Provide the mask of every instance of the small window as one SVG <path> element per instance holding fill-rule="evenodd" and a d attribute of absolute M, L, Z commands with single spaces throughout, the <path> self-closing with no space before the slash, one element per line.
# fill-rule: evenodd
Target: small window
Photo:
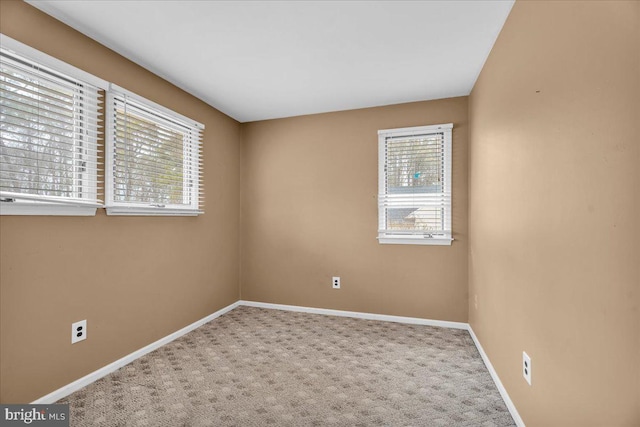
<path fill-rule="evenodd" d="M 201 156 L 201 132 L 205 129 L 203 125 L 112 84 L 107 97 L 107 169 L 106 176 L 107 214 L 115 215 L 197 215 L 202 213 Z"/>
<path fill-rule="evenodd" d="M 384 130 L 379 130 L 379 226 L 378 239 L 380 243 L 440 245 L 450 245 L 452 240 L 451 223 L 451 144 L 452 124 Z"/>
<path fill-rule="evenodd" d="M 100 94 L 99 85 L 106 88 L 106 82 L 3 35 L 0 53 L 0 215 L 95 215 L 96 208 L 102 206 L 98 177 L 99 162 L 98 149 Z"/>

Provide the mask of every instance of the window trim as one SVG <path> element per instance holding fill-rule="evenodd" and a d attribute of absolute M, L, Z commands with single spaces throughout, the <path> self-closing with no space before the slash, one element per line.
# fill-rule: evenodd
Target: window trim
<path fill-rule="evenodd" d="M 79 199 L 75 202 L 64 201 L 58 202 L 50 200 L 38 200 L 37 196 L 25 194 L 19 199 L 11 202 L 0 202 L 0 216 L 11 215 L 76 216 L 95 216 L 97 208 L 104 206 L 100 203 L 94 203 Z M 108 87 L 108 82 L 52 56 L 16 40 L 0 32 L 0 48 L 9 53 L 36 63 L 44 68 L 50 69 L 55 74 L 61 74 L 95 87 L 105 91 Z M 98 182 L 100 177 L 98 164 L 91 165 L 91 173 L 95 174 L 94 182 Z M 13 197 L 3 197 L 7 199 L 13 199 Z M 99 149 L 99 140 L 96 145 Z"/>
<path fill-rule="evenodd" d="M 204 125 L 196 121 L 112 83 L 108 90 L 105 104 L 106 118 L 105 161 L 105 207 L 107 215 L 132 216 L 197 216 L 204 213 L 201 207 L 201 202 L 203 191 L 202 173 L 201 169 L 202 157 L 202 140 L 196 140 L 191 149 L 195 159 L 194 178 L 197 185 L 192 195 L 195 201 L 192 208 L 179 208 L 175 206 L 154 206 L 142 203 L 118 202 L 114 200 L 113 182 L 114 152 L 114 129 L 113 124 L 115 119 L 113 107 L 116 98 L 123 97 L 131 100 L 134 104 L 138 104 L 157 113 L 160 117 L 165 116 L 166 119 L 179 121 L 189 125 L 193 129 L 197 129 L 201 133 L 204 129 Z"/>
<path fill-rule="evenodd" d="M 97 211 L 97 207 L 89 207 L 65 205 L 45 202 L 30 203 L 17 201 L 9 203 L 5 202 L 0 203 L 0 216 L 82 216 L 95 216 Z"/>
<path fill-rule="evenodd" d="M 450 246 L 454 240 L 452 231 L 441 234 L 410 234 L 394 233 L 382 229 L 381 224 L 385 215 L 381 200 L 386 190 L 386 138 L 391 137 L 413 136 L 434 133 L 444 133 L 445 162 L 444 167 L 445 185 L 449 187 L 450 202 L 452 198 L 451 178 L 452 172 L 452 135 L 453 123 L 444 124 L 412 127 L 378 130 L 378 137 L 378 239 L 379 244 L 401 244 L 424 245 Z M 448 218 L 444 220 L 450 225 L 452 220 L 451 205 L 447 211 Z"/>

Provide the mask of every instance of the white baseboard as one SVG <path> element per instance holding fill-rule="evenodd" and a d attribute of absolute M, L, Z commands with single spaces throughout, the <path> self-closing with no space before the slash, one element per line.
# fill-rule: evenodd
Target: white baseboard
<path fill-rule="evenodd" d="M 32 402 L 32 404 L 51 404 L 92 383 L 158 348 L 188 333 L 210 321 L 230 311 L 239 306 L 244 306 L 328 315 L 373 320 L 451 328 L 467 330 L 470 334 L 488 370 L 517 426 L 525 427 L 524 423 L 497 374 L 474 332 L 468 323 L 378 314 L 327 309 L 239 300 L 220 310 L 144 347 L 125 356 L 120 359 L 48 394 Z"/>
<path fill-rule="evenodd" d="M 471 326 L 468 324 L 468 330 L 491 376 L 514 421 L 518 427 L 526 427 L 516 408 L 509 396 L 498 375 L 474 332 Z"/>
<path fill-rule="evenodd" d="M 442 327 L 468 330 L 468 325 L 467 323 L 408 317 L 358 312 L 318 308 L 278 304 L 257 302 L 253 301 L 240 300 L 239 305 L 271 309 L 319 314 L 363 319 L 422 325 Z"/>
<path fill-rule="evenodd" d="M 160 347 L 163 346 L 214 319 L 226 313 L 240 305 L 238 301 L 213 313 L 167 336 L 162 338 L 107 365 L 95 371 L 32 402 L 32 404 L 51 404 L 92 383 Z"/>

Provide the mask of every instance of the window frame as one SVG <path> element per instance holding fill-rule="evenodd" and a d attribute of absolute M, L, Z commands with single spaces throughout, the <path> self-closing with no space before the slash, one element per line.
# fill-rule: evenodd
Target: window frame
<path fill-rule="evenodd" d="M 152 216 L 197 216 L 204 213 L 202 206 L 203 193 L 202 170 L 202 133 L 204 129 L 204 125 L 196 121 L 112 83 L 107 93 L 107 99 L 105 105 L 107 127 L 105 142 L 106 161 L 105 180 L 105 207 L 107 215 Z M 188 127 L 196 135 L 191 137 L 190 145 L 186 150 L 190 155 L 191 161 L 184 160 L 185 170 L 189 169 L 194 186 L 184 185 L 183 189 L 189 189 L 189 197 L 192 201 L 190 205 L 157 205 L 142 203 L 115 201 L 114 158 L 115 143 L 114 124 L 115 117 L 114 106 L 117 98 L 122 102 L 129 102 L 132 106 L 146 110 L 164 120 L 180 122 L 184 127 Z M 188 177 L 183 177 L 183 182 L 187 181 Z"/>
<path fill-rule="evenodd" d="M 451 228 L 452 214 L 452 142 L 453 123 L 443 124 L 378 130 L 378 234 L 377 239 L 380 244 L 404 244 L 450 246 L 454 240 Z M 386 197 L 387 172 L 386 168 L 387 162 L 386 154 L 388 138 L 428 135 L 443 134 L 444 157 L 442 166 L 444 170 L 443 176 L 444 180 L 443 187 L 444 199 L 448 198 L 448 204 L 445 200 L 442 205 L 445 210 L 445 214 L 442 220 L 444 230 L 434 233 L 423 232 L 421 233 L 415 232 L 401 233 L 386 229 L 386 212 L 387 206 L 383 201 Z"/>
<path fill-rule="evenodd" d="M 89 178 L 82 181 L 89 189 L 86 193 L 95 195 L 95 199 L 78 198 L 74 200 L 70 198 L 61 198 L 58 202 L 55 196 L 44 197 L 28 193 L 12 196 L 3 196 L 3 199 L 9 199 L 14 201 L 0 201 L 0 215 L 41 215 L 64 216 L 95 216 L 97 208 L 103 207 L 100 197 L 102 188 L 98 185 L 101 177 L 99 171 L 101 166 L 99 156 L 89 156 L 85 171 L 77 171 L 74 180 L 81 179 L 88 174 Z M 0 33 L 0 48 L 9 56 L 13 56 L 26 61 L 57 78 L 68 78 L 83 85 L 90 85 L 98 90 L 98 98 L 100 98 L 100 91 L 106 91 L 108 82 L 34 48 Z M 101 115 L 100 105 L 97 101 L 96 111 L 91 113 L 95 114 L 98 121 Z M 100 150 L 100 137 L 96 136 L 95 149 Z M 100 133 L 101 126 L 97 124 L 96 129 Z M 77 141 L 74 137 L 74 149 L 77 145 Z"/>

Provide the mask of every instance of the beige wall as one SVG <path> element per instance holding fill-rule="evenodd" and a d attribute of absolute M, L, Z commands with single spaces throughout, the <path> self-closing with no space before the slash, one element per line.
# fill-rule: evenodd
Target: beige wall
<path fill-rule="evenodd" d="M 467 322 L 467 97 L 450 99 L 305 116 L 243 124 L 243 141 L 241 159 L 241 244 L 242 260 L 241 289 L 242 299 L 287 304 Z M 392 128 L 444 123 L 453 122 L 453 230 L 456 239 L 451 246 L 379 245 L 377 239 L 378 130 Z M 342 277 L 342 289 L 333 291 L 330 280 L 333 275 Z"/>
<path fill-rule="evenodd" d="M 242 299 L 466 322 L 470 321 L 527 426 L 620 426 L 640 424 L 640 215 L 639 78 L 640 2 L 517 2 L 469 99 L 465 97 L 251 123 L 241 125 L 164 81 L 22 2 L 1 0 L 0 32 L 205 123 L 206 215 L 196 218 L 145 218 L 107 217 L 101 209 L 96 217 L 0 217 L 0 402 L 29 402 L 237 300 L 241 290 Z M 454 187 L 453 226 L 456 240 L 451 247 L 377 244 L 377 129 L 454 122 Z M 78 345 L 69 344 L 70 322 L 87 318 L 89 339 Z M 520 374 L 522 350 L 533 358 L 533 386 L 527 386 Z M 342 290 L 331 290 L 332 275 L 342 276 Z"/>
<path fill-rule="evenodd" d="M 206 213 L 199 217 L 107 217 L 102 209 L 95 217 L 0 217 L 0 402 L 29 402 L 193 322 L 238 299 L 239 124 L 198 100 L 89 39 L 22 2 L 3 0 L 0 4 L 0 30 L 7 35 L 204 123 L 206 127 L 204 138 Z M 88 319 L 88 340 L 75 345 L 70 345 L 70 324 L 81 319 Z"/>
<path fill-rule="evenodd" d="M 640 426 L 640 320 L 639 316 L 640 258 L 640 139 L 640 66 L 640 2 L 527 2 L 517 1 L 470 96 L 470 299 L 468 318 L 527 426 Z M 520 370 L 523 349 L 532 357 L 532 386 L 526 385 Z"/>

